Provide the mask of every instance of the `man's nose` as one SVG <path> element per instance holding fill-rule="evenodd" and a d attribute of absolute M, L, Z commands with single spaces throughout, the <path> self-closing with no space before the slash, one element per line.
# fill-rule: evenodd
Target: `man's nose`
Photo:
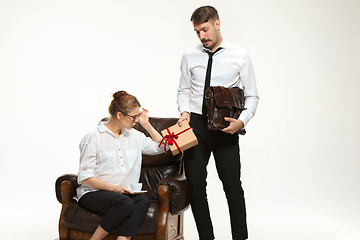
<path fill-rule="evenodd" d="M 200 37 L 200 41 L 201 40 L 205 39 L 205 33 L 204 32 L 200 32 L 199 37 Z"/>

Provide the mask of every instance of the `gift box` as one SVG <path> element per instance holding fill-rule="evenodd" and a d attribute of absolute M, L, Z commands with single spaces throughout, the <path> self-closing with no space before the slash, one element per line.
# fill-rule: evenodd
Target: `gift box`
<path fill-rule="evenodd" d="M 159 143 L 159 148 L 163 143 L 165 148 L 167 144 L 168 145 L 173 155 L 175 155 L 198 144 L 198 141 L 192 129 L 189 125 L 187 121 L 183 121 L 181 127 L 177 124 L 174 125 L 168 128 L 161 131 L 163 138 L 160 144 Z"/>

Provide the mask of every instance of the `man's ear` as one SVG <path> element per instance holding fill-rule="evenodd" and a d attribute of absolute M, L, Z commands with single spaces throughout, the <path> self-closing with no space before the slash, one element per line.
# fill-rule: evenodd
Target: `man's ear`
<path fill-rule="evenodd" d="M 220 20 L 216 20 L 215 22 L 215 26 L 217 30 L 220 30 L 220 26 L 221 24 Z"/>

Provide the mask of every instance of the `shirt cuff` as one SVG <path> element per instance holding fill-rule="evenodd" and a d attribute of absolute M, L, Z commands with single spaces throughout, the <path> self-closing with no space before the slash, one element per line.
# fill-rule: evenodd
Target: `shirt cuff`
<path fill-rule="evenodd" d="M 239 120 L 241 120 L 244 124 L 244 129 L 245 127 L 248 123 L 249 121 L 252 117 L 253 116 L 248 116 L 250 115 L 243 113 L 245 114 L 241 114 L 238 119 Z"/>
<path fill-rule="evenodd" d="M 190 109 L 185 107 L 181 108 L 179 108 L 179 110 L 180 114 L 184 112 L 188 112 L 190 115 Z"/>
<path fill-rule="evenodd" d="M 78 177 L 78 182 L 80 185 L 82 181 L 91 177 L 94 177 L 94 171 L 91 169 L 88 170 L 79 172 Z"/>

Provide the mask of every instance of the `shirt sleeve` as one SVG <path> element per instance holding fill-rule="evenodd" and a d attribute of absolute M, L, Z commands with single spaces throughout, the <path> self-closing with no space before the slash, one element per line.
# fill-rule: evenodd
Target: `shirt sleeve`
<path fill-rule="evenodd" d="M 97 143 L 95 134 L 91 134 L 93 135 L 88 135 L 83 138 L 79 146 L 80 150 L 80 163 L 78 177 L 78 182 L 80 183 L 84 180 L 94 176 L 95 168 L 96 164 L 96 160 L 97 146 L 96 148 Z"/>
<path fill-rule="evenodd" d="M 190 108 L 190 97 L 191 81 L 191 77 L 190 72 L 188 68 L 188 62 L 185 52 L 182 57 L 181 65 L 180 69 L 181 73 L 179 85 L 177 95 L 177 103 L 179 112 L 181 113 L 185 111 L 190 113 L 191 109 Z"/>
<path fill-rule="evenodd" d="M 142 154 L 151 155 L 155 155 L 160 154 L 164 152 L 164 148 L 162 143 L 159 147 L 159 143 L 154 141 L 149 137 L 146 137 L 145 134 L 142 133 L 141 135 L 142 139 Z"/>
<path fill-rule="evenodd" d="M 238 119 L 243 121 L 245 127 L 249 121 L 255 114 L 259 99 L 255 78 L 253 67 L 249 54 L 244 50 L 244 53 L 242 54 L 240 76 L 242 85 L 244 90 L 245 100 L 245 106 L 246 110 L 242 111 L 242 112 Z"/>

